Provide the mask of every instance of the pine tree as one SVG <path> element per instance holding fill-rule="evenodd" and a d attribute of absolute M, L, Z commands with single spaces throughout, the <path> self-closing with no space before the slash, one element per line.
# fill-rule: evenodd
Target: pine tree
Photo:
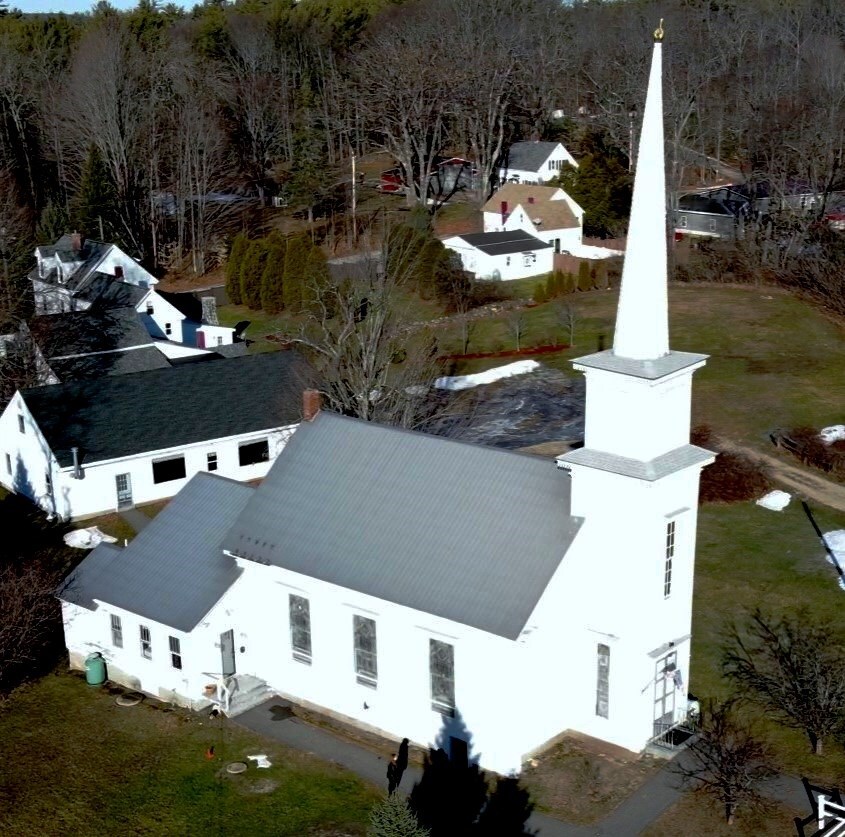
<path fill-rule="evenodd" d="M 427 837 L 430 833 L 428 829 L 422 827 L 411 810 L 404 796 L 398 793 L 394 793 L 375 806 L 371 812 L 370 823 L 367 833 L 368 837 Z"/>
<path fill-rule="evenodd" d="M 289 241 L 286 252 L 283 279 L 283 292 L 284 308 L 292 313 L 299 313 L 302 309 L 304 296 L 303 292 L 308 256 L 312 245 L 306 236 L 297 236 Z"/>
<path fill-rule="evenodd" d="M 534 302 L 538 304 L 544 304 L 548 299 L 546 289 L 546 283 L 540 282 L 535 286 L 533 296 Z"/>
<path fill-rule="evenodd" d="M 72 224 L 88 237 L 100 239 L 100 229 L 102 224 L 102 237 L 107 241 L 116 241 L 114 219 L 117 215 L 116 207 L 117 193 L 112 177 L 97 147 L 91 145 L 82 173 L 80 189 L 73 203 L 72 212 Z"/>
<path fill-rule="evenodd" d="M 307 309 L 312 309 L 318 299 L 327 300 L 329 295 L 324 292 L 330 280 L 329 270 L 326 258 L 322 250 L 318 247 L 311 245 L 306 259 L 303 286 L 303 306 Z"/>
<path fill-rule="evenodd" d="M 266 247 L 264 239 L 254 241 L 250 244 L 242 261 L 240 271 L 241 303 L 253 309 L 259 309 L 261 305 L 261 281 L 266 258 Z"/>
<path fill-rule="evenodd" d="M 274 231 L 267 237 L 267 254 L 264 268 L 261 278 L 260 294 L 261 306 L 264 311 L 271 314 L 279 313 L 284 307 L 283 283 L 286 248 L 286 241 L 279 231 Z"/>
<path fill-rule="evenodd" d="M 546 300 L 554 299 L 558 295 L 557 286 L 557 273 L 552 273 L 547 278 L 545 283 L 544 294 Z"/>
<path fill-rule="evenodd" d="M 238 233 L 233 240 L 225 268 L 226 290 L 230 303 L 237 305 L 241 304 L 240 275 L 241 264 L 250 242 L 245 233 Z"/>
<path fill-rule="evenodd" d="M 590 272 L 589 264 L 585 261 L 581 261 L 579 264 L 578 277 L 578 290 L 583 291 L 587 291 L 592 289 L 593 284 Z"/>

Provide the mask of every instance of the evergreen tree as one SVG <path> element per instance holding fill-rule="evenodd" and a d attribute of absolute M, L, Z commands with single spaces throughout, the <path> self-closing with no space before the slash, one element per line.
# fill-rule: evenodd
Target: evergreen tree
<path fill-rule="evenodd" d="M 304 236 L 297 236 L 289 241 L 286 252 L 283 279 L 283 294 L 284 308 L 292 313 L 298 313 L 302 310 L 304 295 L 304 284 L 308 258 L 312 246 L 309 239 Z"/>
<path fill-rule="evenodd" d="M 240 273 L 242 261 L 250 243 L 248 237 L 243 233 L 238 233 L 233 240 L 225 268 L 226 290 L 230 303 L 237 305 L 241 304 Z"/>
<path fill-rule="evenodd" d="M 97 147 L 91 145 L 82 173 L 80 189 L 73 204 L 72 223 L 77 229 L 88 237 L 99 239 L 102 231 L 102 238 L 109 242 L 119 241 L 114 220 L 117 216 L 116 204 L 117 192 L 111 175 Z"/>
<path fill-rule="evenodd" d="M 240 280 L 241 302 L 250 308 L 258 310 L 261 306 L 261 283 L 267 252 L 264 240 L 257 240 L 250 243 L 242 261 L 240 271 Z"/>
<path fill-rule="evenodd" d="M 48 200 L 41 213 L 36 229 L 36 240 L 40 243 L 51 243 L 55 241 L 68 231 L 70 225 L 67 213 L 61 205 Z"/>
<path fill-rule="evenodd" d="M 279 231 L 274 231 L 267 237 L 266 246 L 267 253 L 264 268 L 261 278 L 260 295 L 261 307 L 266 313 L 275 314 L 284 309 L 283 282 L 286 247 L 286 241 Z"/>
<path fill-rule="evenodd" d="M 540 304 L 545 303 L 548 299 L 546 291 L 546 283 L 538 282 L 534 289 L 533 298 L 535 303 Z"/>
<path fill-rule="evenodd" d="M 367 832 L 367 837 L 427 837 L 430 833 L 428 829 L 422 827 L 411 810 L 404 796 L 398 793 L 394 793 L 372 808 L 370 822 Z"/>
<path fill-rule="evenodd" d="M 327 260 L 322 250 L 318 247 L 311 245 L 306 259 L 303 280 L 303 306 L 307 309 L 312 309 L 318 300 L 327 300 L 332 296 L 324 292 L 330 281 L 330 275 Z M 332 312 L 327 312 L 330 316 Z"/>
<path fill-rule="evenodd" d="M 578 277 L 578 290 L 583 291 L 587 291 L 592 289 L 593 283 L 590 274 L 590 268 L 588 263 L 582 260 L 579 264 Z"/>
<path fill-rule="evenodd" d="M 558 288 L 557 284 L 558 278 L 558 273 L 553 273 L 548 275 L 545 283 L 544 292 L 544 299 L 547 301 L 555 298 L 558 294 Z"/>

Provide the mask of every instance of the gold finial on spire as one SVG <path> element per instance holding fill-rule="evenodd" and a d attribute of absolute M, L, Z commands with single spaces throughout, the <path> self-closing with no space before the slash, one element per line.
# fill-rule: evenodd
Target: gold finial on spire
<path fill-rule="evenodd" d="M 663 20 L 661 17 L 658 28 L 654 32 L 654 38 L 655 42 L 662 42 L 664 38 Z"/>

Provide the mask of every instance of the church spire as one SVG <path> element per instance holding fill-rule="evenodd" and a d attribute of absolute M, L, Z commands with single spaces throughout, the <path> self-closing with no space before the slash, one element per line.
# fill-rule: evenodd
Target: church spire
<path fill-rule="evenodd" d="M 662 52 L 663 20 L 656 31 L 642 129 L 640 137 L 629 228 L 617 315 L 613 349 L 613 355 L 638 360 L 656 359 L 669 353 L 667 280 L 666 207 L 662 82 Z"/>

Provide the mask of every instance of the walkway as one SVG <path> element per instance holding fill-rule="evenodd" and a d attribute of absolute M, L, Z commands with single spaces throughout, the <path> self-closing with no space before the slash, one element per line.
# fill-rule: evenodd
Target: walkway
<path fill-rule="evenodd" d="M 773 478 L 802 497 L 841 511 L 845 511 L 845 485 L 832 481 L 820 473 L 803 466 L 786 462 L 777 456 L 760 451 L 719 437 L 716 441 L 718 447 L 723 450 L 741 453 L 763 464 L 771 473 Z"/>
<path fill-rule="evenodd" d="M 119 515 L 137 534 L 149 524 L 151 520 L 148 516 L 138 509 L 134 507 L 119 510 Z"/>
<path fill-rule="evenodd" d="M 275 697 L 237 717 L 233 721 L 261 735 L 280 742 L 289 747 L 312 754 L 324 760 L 341 765 L 373 784 L 386 789 L 386 759 L 368 750 L 291 715 L 287 702 Z M 533 814 L 528 825 L 537 831 L 538 837 L 634 837 L 678 800 L 681 794 L 680 780 L 671 767 L 671 761 L 598 824 L 591 826 L 579 826 L 565 823 L 540 813 Z M 421 777 L 421 769 L 410 765 L 403 778 L 401 788 L 407 793 Z"/>

